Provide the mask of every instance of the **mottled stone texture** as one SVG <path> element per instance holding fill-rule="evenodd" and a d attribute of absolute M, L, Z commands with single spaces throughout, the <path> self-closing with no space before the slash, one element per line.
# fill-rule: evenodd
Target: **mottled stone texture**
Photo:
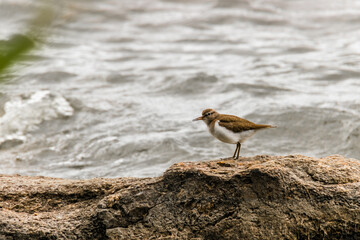
<path fill-rule="evenodd" d="M 243 158 L 239 160 L 228 159 L 203 162 L 187 162 L 175 164 L 166 171 L 162 177 L 154 178 L 133 178 L 73 180 L 39 177 L 28 177 L 13 175 L 0 175 L 0 240 L 5 239 L 231 239 L 360 239 L 360 161 L 352 159 L 347 159 L 337 155 L 319 159 L 298 155 L 292 156 L 259 156 Z"/>

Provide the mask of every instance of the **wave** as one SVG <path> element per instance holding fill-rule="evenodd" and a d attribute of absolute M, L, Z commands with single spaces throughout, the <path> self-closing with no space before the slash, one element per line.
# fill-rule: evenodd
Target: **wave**
<path fill-rule="evenodd" d="M 58 118 L 73 116 L 74 111 L 67 100 L 61 95 L 57 93 L 53 93 L 47 90 L 42 90 L 27 94 L 23 94 L 10 98 L 4 105 L 4 113 L 0 119 L 0 148 L 8 148 L 20 144 L 26 140 L 26 134 L 38 128 L 38 127 L 42 122 Z"/>

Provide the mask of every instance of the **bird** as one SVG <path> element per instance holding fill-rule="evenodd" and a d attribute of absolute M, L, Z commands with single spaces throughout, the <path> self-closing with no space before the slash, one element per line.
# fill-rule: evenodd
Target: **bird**
<path fill-rule="evenodd" d="M 246 140 L 252 136 L 258 131 L 264 129 L 272 128 L 276 128 L 278 126 L 274 126 L 265 124 L 257 124 L 242 118 L 233 115 L 221 114 L 213 109 L 206 109 L 202 111 L 202 116 L 193 119 L 193 121 L 197 121 L 202 120 L 207 126 L 209 131 L 214 137 L 223 142 L 231 144 L 236 144 L 236 148 L 232 159 L 238 159 L 240 154 L 241 144 Z"/>

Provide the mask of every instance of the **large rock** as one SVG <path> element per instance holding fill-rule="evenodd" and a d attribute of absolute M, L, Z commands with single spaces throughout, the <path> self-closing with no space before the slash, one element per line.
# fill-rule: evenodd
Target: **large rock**
<path fill-rule="evenodd" d="M 360 162 L 336 155 L 320 159 L 297 155 L 293 156 L 257 156 L 236 160 L 228 159 L 204 162 L 188 162 L 175 164 L 165 172 L 161 178 L 133 178 L 73 180 L 39 177 L 29 177 L 14 175 L 0 175 L 0 239 L 163 239 L 360 239 Z"/>

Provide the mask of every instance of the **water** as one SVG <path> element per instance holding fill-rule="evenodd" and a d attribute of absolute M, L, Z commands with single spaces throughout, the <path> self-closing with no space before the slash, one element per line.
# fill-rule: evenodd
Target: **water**
<path fill-rule="evenodd" d="M 288 1 L 284 0 L 262 1 L 208 1 L 204 0 L 186 1 L 169 0 L 155 1 L 110 0 L 102 1 L 79 0 L 56 3 L 57 17 L 44 45 L 29 54 L 26 60 L 12 69 L 9 82 L 1 86 L 0 93 L 0 173 L 51 176 L 69 178 L 115 177 L 130 176 L 143 177 L 158 176 L 173 163 L 183 161 L 199 161 L 231 156 L 236 146 L 217 141 L 208 133 L 204 123 L 190 121 L 207 108 L 214 108 L 221 113 L 234 114 L 258 123 L 273 124 L 279 128 L 260 132 L 243 144 L 241 154 L 247 156 L 262 154 L 280 155 L 301 154 L 319 157 L 335 154 L 360 159 L 360 28 L 360 1 Z M 0 5 L 0 39 L 7 40 L 12 34 L 22 32 L 27 22 L 36 11 L 36 1 L 20 0 L 1 0 Z"/>

